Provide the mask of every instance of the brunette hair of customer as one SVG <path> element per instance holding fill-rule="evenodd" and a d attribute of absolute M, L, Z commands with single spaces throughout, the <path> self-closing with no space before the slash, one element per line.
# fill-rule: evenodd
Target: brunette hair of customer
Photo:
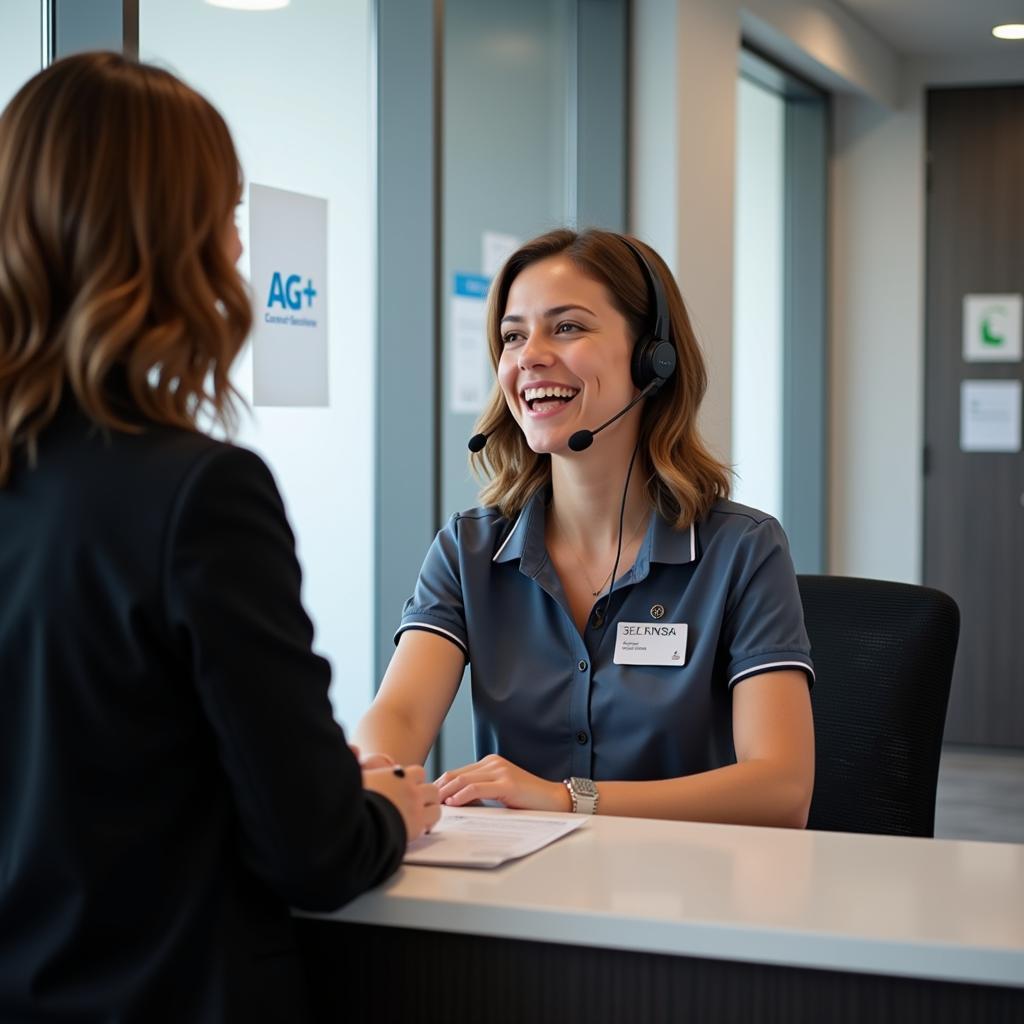
<path fill-rule="evenodd" d="M 164 70 L 131 62 L 113 53 L 93 53 L 60 60 L 25 85 L 0 116 L 0 488 L 7 482 L 17 453 L 34 459 L 36 439 L 69 391 L 92 421 L 110 429 L 135 429 L 123 412 L 125 400 L 147 420 L 192 430 L 205 412 L 230 428 L 234 393 L 227 374 L 252 324 L 248 295 L 224 241 L 240 192 L 241 171 L 230 134 L 221 116 L 205 99 Z"/>

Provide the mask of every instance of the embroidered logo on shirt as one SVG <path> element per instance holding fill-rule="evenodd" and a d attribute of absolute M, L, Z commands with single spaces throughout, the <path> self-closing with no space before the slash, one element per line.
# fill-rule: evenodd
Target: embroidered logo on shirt
<path fill-rule="evenodd" d="M 651 616 L 656 620 L 660 619 L 664 616 L 665 612 L 664 606 L 660 604 L 656 604 L 651 607 L 650 612 Z"/>

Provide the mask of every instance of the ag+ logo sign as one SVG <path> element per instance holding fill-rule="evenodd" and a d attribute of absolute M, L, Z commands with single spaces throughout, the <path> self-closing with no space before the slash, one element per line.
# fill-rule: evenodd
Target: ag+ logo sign
<path fill-rule="evenodd" d="M 313 306 L 313 301 L 317 295 L 311 279 L 307 278 L 303 288 L 301 276 L 296 274 L 284 275 L 276 270 L 272 275 L 266 307 L 272 310 L 276 305 L 283 309 L 301 310 L 304 298 L 308 309 Z"/>

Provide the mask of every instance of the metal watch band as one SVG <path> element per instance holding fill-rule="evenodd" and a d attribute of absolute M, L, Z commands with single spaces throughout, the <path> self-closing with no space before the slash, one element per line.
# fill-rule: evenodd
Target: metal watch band
<path fill-rule="evenodd" d="M 596 813 L 599 796 L 596 784 L 590 779 L 578 777 L 571 777 L 563 780 L 572 800 L 572 813 L 592 814 Z"/>

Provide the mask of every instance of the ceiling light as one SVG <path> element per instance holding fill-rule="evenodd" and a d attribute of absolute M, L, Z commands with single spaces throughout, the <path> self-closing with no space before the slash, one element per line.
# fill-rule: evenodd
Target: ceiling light
<path fill-rule="evenodd" d="M 270 10 L 283 8 L 289 5 L 290 0 L 206 0 L 207 4 L 218 7 L 242 10 Z"/>
<path fill-rule="evenodd" d="M 992 30 L 992 34 L 996 37 L 1001 39 L 1018 40 L 1024 39 L 1024 24 L 1011 24 L 996 25 Z"/>

